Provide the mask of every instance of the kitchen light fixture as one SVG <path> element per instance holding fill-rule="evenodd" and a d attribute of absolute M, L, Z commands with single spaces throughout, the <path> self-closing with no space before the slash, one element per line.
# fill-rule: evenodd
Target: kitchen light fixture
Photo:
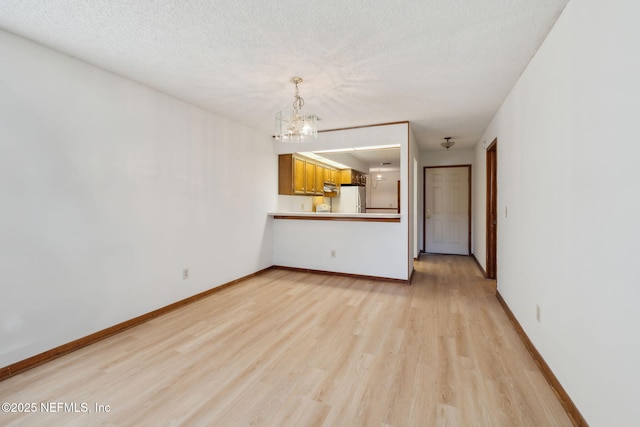
<path fill-rule="evenodd" d="M 381 173 L 381 169 L 378 169 L 378 172 L 374 179 L 372 180 L 372 184 L 371 186 L 373 190 L 377 189 L 377 186 L 379 182 L 386 180 L 382 174 Z M 391 163 L 387 162 L 385 163 L 380 163 L 380 165 L 387 165 Z"/>
<path fill-rule="evenodd" d="M 443 147 L 447 149 L 448 151 L 453 145 L 454 147 L 455 142 L 454 141 L 450 141 L 452 137 L 445 137 L 446 142 L 442 142 L 441 145 Z"/>
<path fill-rule="evenodd" d="M 315 114 L 305 115 L 301 114 L 300 111 L 304 105 L 304 100 L 299 94 L 299 90 L 298 85 L 304 81 L 301 77 L 292 77 L 290 81 L 295 85 L 295 92 L 293 106 L 293 110 L 281 111 L 276 114 L 276 129 L 275 136 L 276 140 L 283 142 L 306 142 L 317 137 L 317 117 Z"/>

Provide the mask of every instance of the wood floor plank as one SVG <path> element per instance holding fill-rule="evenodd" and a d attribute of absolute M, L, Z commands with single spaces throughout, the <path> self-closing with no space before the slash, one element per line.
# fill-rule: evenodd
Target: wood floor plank
<path fill-rule="evenodd" d="M 272 269 L 182 308 L 1 382 L 0 402 L 36 402 L 38 413 L 0 413 L 0 426 L 104 425 L 348 426 L 570 426 L 571 422 L 518 337 L 495 297 L 495 282 L 484 279 L 469 256 L 421 256 L 411 286 L 374 280 Z M 39 411 L 41 402 L 87 404 L 91 413 Z M 95 404 L 109 405 L 109 411 L 96 412 Z"/>

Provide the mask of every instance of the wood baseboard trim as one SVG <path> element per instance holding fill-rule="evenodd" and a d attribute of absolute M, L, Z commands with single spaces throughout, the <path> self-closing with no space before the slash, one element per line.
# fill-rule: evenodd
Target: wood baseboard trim
<path fill-rule="evenodd" d="M 348 127 L 331 129 L 324 130 L 320 130 L 318 131 L 319 133 L 326 132 L 330 132 L 348 130 L 367 128 L 394 125 L 401 124 L 405 124 L 409 125 L 410 121 L 399 121 L 395 122 L 391 122 L 374 124 Z"/>
<path fill-rule="evenodd" d="M 273 218 L 279 220 L 295 220 L 328 221 L 340 221 L 363 222 L 374 222 L 397 223 L 401 222 L 401 218 L 382 218 L 374 216 L 370 217 L 343 217 L 318 214 L 312 216 L 281 215 L 274 215 Z"/>
<path fill-rule="evenodd" d="M 560 402 L 575 427 L 588 427 L 588 424 L 578 409 L 573 402 L 541 355 L 535 347 L 499 292 L 497 290 L 496 295 L 498 300 L 517 333 L 536 364 L 551 387 L 554 393 Z"/>
<path fill-rule="evenodd" d="M 152 319 L 194 302 L 260 274 L 275 267 L 271 266 L 264 269 L 237 279 L 168 305 L 126 321 L 70 342 L 2 368 L 0 368 L 0 381 L 1 381 L 45 363 L 84 347 L 114 335 L 127 329 L 134 327 Z"/>
<path fill-rule="evenodd" d="M 412 283 L 413 278 L 416 271 L 415 268 L 412 268 L 410 274 L 408 282 L 409 285 L 413 284 Z"/>
<path fill-rule="evenodd" d="M 354 274 L 320 270 L 283 266 L 274 266 L 274 268 L 284 270 L 301 272 L 321 274 L 339 276 L 354 278 L 384 281 L 406 285 L 410 284 L 410 280 L 407 280 L 374 276 L 362 275 Z"/>
<path fill-rule="evenodd" d="M 475 254 L 471 253 L 471 256 L 475 262 L 482 274 L 485 279 L 488 278 L 486 271 L 484 270 L 479 262 L 475 256 Z"/>

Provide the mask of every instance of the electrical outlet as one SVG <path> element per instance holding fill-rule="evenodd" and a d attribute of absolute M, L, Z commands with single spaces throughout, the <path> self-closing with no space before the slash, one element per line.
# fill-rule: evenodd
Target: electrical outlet
<path fill-rule="evenodd" d="M 186 268 L 184 269 L 183 270 L 183 276 L 182 274 L 183 280 L 189 279 L 189 270 L 190 269 Z"/>
<path fill-rule="evenodd" d="M 305 208 L 305 207 L 304 203 L 303 202 L 300 206 L 300 208 L 303 212 Z"/>
<path fill-rule="evenodd" d="M 536 305 L 536 320 L 539 322 L 541 322 L 541 307 L 538 305 Z"/>
<path fill-rule="evenodd" d="M 336 251 L 337 250 L 333 249 L 331 251 L 331 257 L 335 258 L 336 256 Z"/>
<path fill-rule="evenodd" d="M 505 206 L 505 218 L 508 218 L 508 208 L 509 207 Z"/>

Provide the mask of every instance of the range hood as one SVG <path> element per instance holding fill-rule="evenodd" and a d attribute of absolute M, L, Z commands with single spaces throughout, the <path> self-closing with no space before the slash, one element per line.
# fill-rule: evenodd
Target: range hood
<path fill-rule="evenodd" d="M 323 188 L 324 197 L 337 197 L 338 195 L 338 188 L 336 184 L 328 183 L 324 183 Z"/>
<path fill-rule="evenodd" d="M 328 183 L 324 183 L 323 191 L 326 193 L 332 192 L 336 192 L 337 190 L 337 186 L 334 184 Z"/>

